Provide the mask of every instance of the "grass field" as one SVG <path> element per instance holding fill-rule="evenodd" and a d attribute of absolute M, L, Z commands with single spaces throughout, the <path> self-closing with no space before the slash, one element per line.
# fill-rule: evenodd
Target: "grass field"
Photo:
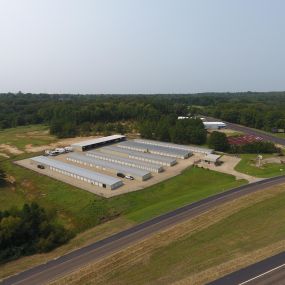
<path fill-rule="evenodd" d="M 219 207 L 194 219 L 167 230 L 101 261 L 95 263 L 53 284 L 114 284 L 172 284 L 177 281 L 182 280 L 181 284 L 204 284 L 222 275 L 281 251 L 285 249 L 285 186 L 283 185 L 244 197 Z"/>
<path fill-rule="evenodd" d="M 284 165 L 277 163 L 268 163 L 260 167 L 260 168 L 254 165 L 254 161 L 258 155 L 254 154 L 243 154 L 239 156 L 243 159 L 239 162 L 239 163 L 235 168 L 236 171 L 257 177 L 263 178 L 267 178 L 285 174 L 285 165 Z M 272 157 L 272 155 L 263 155 L 264 158 Z"/>
<path fill-rule="evenodd" d="M 8 144 L 16 147 L 21 150 L 24 150 L 26 145 L 32 144 L 34 146 L 39 146 L 48 144 L 52 142 L 56 141 L 56 138 L 50 135 L 48 126 L 38 125 L 29 125 L 31 126 L 26 126 L 7 129 L 0 131 L 0 144 Z"/>
<path fill-rule="evenodd" d="M 143 190 L 108 199 L 103 198 L 48 177 L 39 175 L 34 172 L 13 164 L 11 160 L 6 160 L 1 163 L 1 167 L 16 181 L 10 186 L 1 189 L 0 202 L 0 209 L 3 210 L 15 206 L 20 207 L 26 202 L 36 201 L 50 211 L 57 214 L 59 222 L 78 232 L 80 232 L 119 215 L 126 216 L 129 220 L 140 222 L 165 212 L 225 190 L 231 188 L 244 184 L 244 180 L 236 181 L 233 176 L 197 168 L 191 168 L 186 170 L 180 175 L 158 184 Z"/>

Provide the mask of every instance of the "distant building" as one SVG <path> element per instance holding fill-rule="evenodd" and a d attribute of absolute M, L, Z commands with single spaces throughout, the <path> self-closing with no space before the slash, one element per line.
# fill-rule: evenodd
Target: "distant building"
<path fill-rule="evenodd" d="M 209 122 L 203 121 L 203 122 L 205 129 L 219 129 L 226 128 L 226 124 L 222 122 Z"/>

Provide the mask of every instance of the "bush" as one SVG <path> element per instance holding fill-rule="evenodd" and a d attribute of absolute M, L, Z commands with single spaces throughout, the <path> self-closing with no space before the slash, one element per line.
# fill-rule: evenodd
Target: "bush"
<path fill-rule="evenodd" d="M 0 167 L 0 187 L 6 184 L 6 178 L 7 178 L 5 173 Z"/>
<path fill-rule="evenodd" d="M 234 153 L 251 153 L 255 154 L 264 153 L 279 153 L 281 152 L 280 148 L 277 148 L 273 143 L 269 142 L 265 142 L 261 141 L 262 142 L 256 142 L 247 144 L 240 146 L 231 146 L 231 152 Z"/>
<path fill-rule="evenodd" d="M 47 214 L 44 209 L 35 203 L 29 204 L 25 204 L 21 210 L 12 209 L 8 211 L 0 212 L 0 262 L 3 262 L 20 257 L 20 256 L 49 251 L 58 246 L 68 241 L 72 236 L 71 232 L 67 231 L 64 227 L 52 223 L 51 219 Z"/>
<path fill-rule="evenodd" d="M 208 140 L 208 144 L 210 148 L 212 148 L 217 151 L 227 151 L 230 147 L 227 138 L 225 134 L 217 131 L 213 131 L 210 135 Z"/>

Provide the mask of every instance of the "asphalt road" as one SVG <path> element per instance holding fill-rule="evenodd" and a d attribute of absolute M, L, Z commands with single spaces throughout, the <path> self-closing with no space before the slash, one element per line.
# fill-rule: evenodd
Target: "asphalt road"
<path fill-rule="evenodd" d="M 225 276 L 219 279 L 208 284 L 209 285 L 229 285 L 227 284 L 236 285 L 285 285 L 285 252 L 281 253 L 266 259 L 235 272 Z"/>
<path fill-rule="evenodd" d="M 265 133 L 261 132 L 261 131 L 243 126 L 226 122 L 227 126 L 227 128 L 237 131 L 240 131 L 245 133 L 248 134 L 261 137 L 265 140 L 268 141 L 285 146 L 285 139 L 283 138 L 276 137 L 272 135 Z"/>
<path fill-rule="evenodd" d="M 175 210 L 138 225 L 80 249 L 74 251 L 56 259 L 13 276 L 2 281 L 1 284 L 36 285 L 45 284 L 60 277 L 68 274 L 73 271 L 99 259 L 114 253 L 153 234 L 190 218 L 192 218 L 213 208 L 240 197 L 278 184 L 285 183 L 285 176 L 281 176 L 260 181 L 239 187 L 233 189 L 204 199 Z"/>
<path fill-rule="evenodd" d="M 285 139 L 283 138 L 276 137 L 268 133 L 263 133 L 263 132 L 256 129 L 251 128 L 244 126 L 223 121 L 224 122 L 227 124 L 227 128 L 230 129 L 237 131 L 246 133 L 247 134 L 262 137 L 264 140 L 273 142 L 274 143 L 285 146 Z M 220 119 L 204 116 L 208 121 L 221 121 Z"/>

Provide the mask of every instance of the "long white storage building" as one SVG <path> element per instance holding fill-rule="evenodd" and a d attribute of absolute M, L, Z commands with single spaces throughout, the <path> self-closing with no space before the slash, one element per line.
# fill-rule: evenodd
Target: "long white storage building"
<path fill-rule="evenodd" d="M 102 160 L 116 163 L 127 166 L 146 170 L 157 173 L 161 172 L 164 170 L 162 166 L 162 165 L 150 163 L 141 162 L 133 159 L 125 158 L 115 155 L 104 153 L 94 150 L 95 151 L 90 151 L 85 153 L 86 155 L 87 156 Z"/>
<path fill-rule="evenodd" d="M 89 184 L 95 185 L 99 187 L 107 188 L 112 190 L 117 188 L 123 185 L 123 182 L 119 179 L 114 177 L 99 173 L 86 169 L 66 163 L 42 156 L 37 156 L 39 157 L 34 157 L 30 159 L 32 164 L 39 165 L 50 170 L 72 178 L 80 180 Z M 44 174 L 45 169 L 43 169 Z"/>
<path fill-rule="evenodd" d="M 126 166 L 120 164 L 102 160 L 91 157 L 78 153 L 72 153 L 68 155 L 66 159 L 73 162 L 90 167 L 101 169 L 116 174 L 121 173 L 125 175 L 133 176 L 136 179 L 142 181 L 149 179 L 151 177 L 151 173 L 148 171 L 142 169 L 134 168 Z"/>
<path fill-rule="evenodd" d="M 203 122 L 205 129 L 222 129 L 227 127 L 225 123 L 223 122 L 203 121 Z"/>
<path fill-rule="evenodd" d="M 212 149 L 196 146 L 190 145 L 183 145 L 171 143 L 164 142 L 151 140 L 143 139 L 134 139 L 135 142 L 147 144 L 151 145 L 162 146 L 175 149 L 179 149 L 186 150 L 196 153 L 209 154 L 214 152 L 214 150 Z"/>
<path fill-rule="evenodd" d="M 112 154 L 132 159 L 136 160 L 150 163 L 159 164 L 163 166 L 172 166 L 176 164 L 177 162 L 175 158 L 163 156 L 155 154 L 147 153 L 142 152 L 128 149 L 124 149 L 116 146 L 115 145 L 113 146 L 109 146 L 101 148 L 100 147 L 100 151 L 108 154 Z"/>
<path fill-rule="evenodd" d="M 192 152 L 189 150 L 177 149 L 161 146 L 148 144 L 132 141 L 125 141 L 115 145 L 121 148 L 133 150 L 143 152 L 161 155 L 164 156 L 172 157 L 176 158 L 185 159 L 192 155 Z"/>
<path fill-rule="evenodd" d="M 74 150 L 79 151 L 85 151 L 93 149 L 97 147 L 98 147 L 112 143 L 123 141 L 126 139 L 126 136 L 122 135 L 110 135 L 112 136 L 103 137 L 85 141 L 80 142 L 72 144 L 71 146 Z"/>

